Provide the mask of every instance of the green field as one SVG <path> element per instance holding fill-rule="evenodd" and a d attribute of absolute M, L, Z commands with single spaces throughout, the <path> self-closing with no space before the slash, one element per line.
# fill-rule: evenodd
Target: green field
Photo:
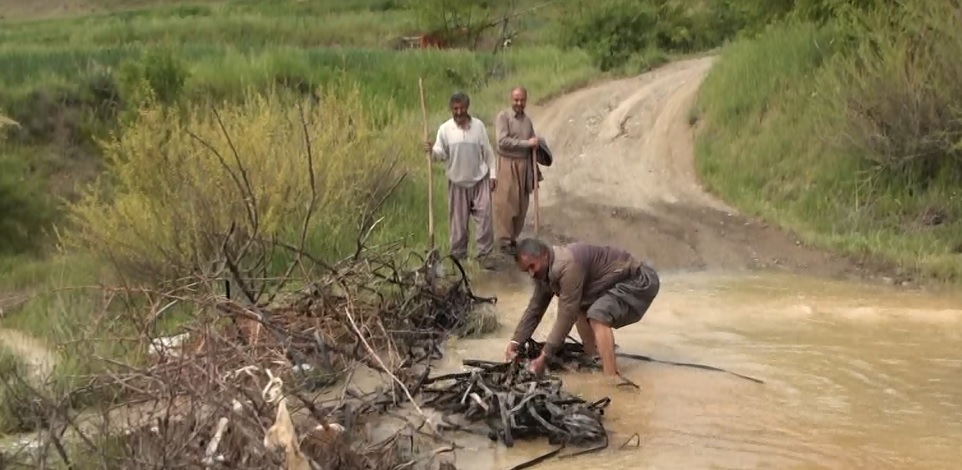
<path fill-rule="evenodd" d="M 360 92 L 352 106 L 362 107 L 370 125 L 405 136 L 404 141 L 389 144 L 404 161 L 402 166 L 412 173 L 412 186 L 424 177 L 414 136 L 420 134 L 418 79 L 424 77 L 432 129 L 444 118 L 446 98 L 455 90 L 465 90 L 474 97 L 474 112 L 488 120 L 504 102 L 508 87 L 521 82 L 533 90 L 534 99 L 586 81 L 596 73 L 588 56 L 580 50 L 564 51 L 548 43 L 534 43 L 496 55 L 483 51 L 395 52 L 390 46 L 394 38 L 418 31 L 418 12 L 379 3 L 311 2 L 237 2 L 139 9 L 87 17 L 6 23 L 0 34 L 0 59 L 6 65 L 0 75 L 0 111 L 20 123 L 3 146 L 6 165 L 27 175 L 29 183 L 17 188 L 21 199 L 37 208 L 22 217 L 25 230 L 7 230 L 4 252 L 26 252 L 36 247 L 36 230 L 50 228 L 50 222 L 62 223 L 66 208 L 52 197 L 77 201 L 86 186 L 104 171 L 103 145 L 98 142 L 132 122 L 144 100 L 143 81 L 163 104 L 207 106 L 224 102 L 243 103 L 251 92 L 274 92 L 276 101 L 312 93 L 318 86 L 333 94 Z M 397 234 L 422 236 L 426 199 L 414 193 L 391 203 L 418 205 L 407 227 L 398 227 Z"/>

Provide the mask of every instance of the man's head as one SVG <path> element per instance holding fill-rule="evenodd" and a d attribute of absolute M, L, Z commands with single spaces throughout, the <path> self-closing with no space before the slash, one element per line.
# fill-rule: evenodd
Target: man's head
<path fill-rule="evenodd" d="M 518 242 L 515 255 L 515 260 L 520 270 L 529 274 L 533 279 L 546 280 L 550 259 L 551 246 L 541 240 L 534 238 L 527 238 Z"/>
<path fill-rule="evenodd" d="M 456 123 L 460 125 L 466 123 L 470 116 L 468 112 L 470 104 L 470 100 L 467 94 L 460 92 L 456 92 L 451 97 L 449 101 L 449 106 L 453 117 Z"/>
<path fill-rule="evenodd" d="M 527 94 L 527 90 L 523 87 L 516 87 L 512 89 L 511 95 L 512 109 L 517 113 L 523 113 L 526 107 Z"/>

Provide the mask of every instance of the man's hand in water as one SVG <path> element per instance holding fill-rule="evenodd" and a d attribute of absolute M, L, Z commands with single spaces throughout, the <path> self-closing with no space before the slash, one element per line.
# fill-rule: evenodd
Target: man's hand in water
<path fill-rule="evenodd" d="M 530 372 L 540 377 L 544 372 L 546 367 L 546 357 L 543 353 L 535 359 L 530 362 L 528 369 Z"/>
<path fill-rule="evenodd" d="M 514 362 L 517 358 L 519 346 L 515 341 L 509 342 L 505 352 L 505 358 L 506 362 Z"/>

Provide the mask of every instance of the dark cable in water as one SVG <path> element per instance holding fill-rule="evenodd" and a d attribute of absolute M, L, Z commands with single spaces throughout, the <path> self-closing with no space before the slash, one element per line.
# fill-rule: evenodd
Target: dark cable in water
<path fill-rule="evenodd" d="M 647 356 L 628 353 L 616 353 L 615 356 L 650 362 L 655 362 L 664 364 L 695 368 L 726 373 L 733 375 L 737 377 L 757 383 L 764 384 L 765 382 L 759 379 L 720 368 L 712 366 L 694 363 L 679 362 L 657 359 Z M 569 335 L 567 339 L 583 347 L 583 344 Z"/>
<path fill-rule="evenodd" d="M 647 356 L 627 353 L 616 353 L 616 356 L 621 357 L 628 358 L 650 362 L 654 362 L 673 365 L 696 368 L 706 370 L 722 372 L 726 373 L 760 384 L 764 384 L 764 381 L 759 379 L 723 369 L 717 367 L 694 363 L 677 362 L 664 360 L 655 359 Z"/>

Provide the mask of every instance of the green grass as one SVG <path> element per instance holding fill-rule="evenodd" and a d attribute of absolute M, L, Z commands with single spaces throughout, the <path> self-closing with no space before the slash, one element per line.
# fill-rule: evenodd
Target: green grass
<path fill-rule="evenodd" d="M 173 76 L 185 80 L 168 94 L 181 103 L 207 103 L 242 99 L 249 90 L 265 90 L 281 82 L 316 87 L 339 80 L 359 85 L 376 126 L 392 126 L 384 109 L 401 109 L 413 117 L 399 117 L 414 126 L 419 106 L 417 79 L 424 76 L 434 128 L 445 112 L 447 95 L 460 88 L 475 97 L 474 111 L 489 120 L 505 101 L 506 88 L 524 81 L 536 95 L 568 88 L 595 73 L 583 52 L 563 51 L 549 44 L 529 43 L 502 56 L 470 51 L 418 52 L 393 52 L 389 39 L 419 30 L 418 12 L 391 1 L 345 2 L 325 1 L 300 2 L 292 1 L 270 2 L 237 1 L 143 8 L 65 19 L 8 22 L 0 32 L 0 60 L 6 65 L 0 72 L 0 110 L 24 125 L 20 137 L 0 146 L 0 152 L 20 161 L 33 185 L 40 185 L 56 198 L 75 200 L 101 170 L 98 141 L 115 128 L 112 105 L 119 102 L 121 117 L 130 117 L 139 97 L 132 83 L 143 77 L 163 84 Z M 531 34 L 554 27 L 541 17 Z M 43 209 L 55 214 L 56 204 L 47 203 Z M 171 67 L 165 68 L 164 57 L 174 58 Z M 521 2 L 521 8 L 531 7 L 535 2 Z M 8 245 L 18 252 L 23 247 Z"/>
<path fill-rule="evenodd" d="M 309 51 L 290 49 L 272 53 L 262 52 L 251 55 L 227 55 L 204 62 L 189 63 L 190 75 L 184 93 L 196 100 L 205 95 L 203 88 L 223 90 L 225 95 L 242 94 L 244 87 L 262 88 L 268 85 L 273 75 L 282 71 L 304 71 L 304 77 L 315 83 L 324 83 L 336 79 L 360 86 L 363 105 L 375 121 L 404 135 L 404 140 L 395 143 L 409 177 L 386 206 L 383 239 L 409 237 L 415 243 L 423 243 L 426 236 L 426 193 L 422 190 L 426 178 L 423 157 L 418 149 L 422 133 L 422 123 L 419 109 L 418 76 L 425 77 L 426 98 L 431 114 L 429 125 L 430 133 L 447 117 L 446 102 L 451 92 L 464 88 L 472 97 L 472 112 L 489 122 L 506 101 L 510 88 L 517 83 L 524 83 L 532 92 L 532 100 L 584 83 L 597 75 L 586 54 L 577 51 L 565 52 L 548 46 L 510 51 L 502 62 L 487 55 L 465 52 L 407 52 L 402 54 L 366 49 L 339 51 L 323 50 Z M 443 169 L 436 165 L 434 176 L 436 198 L 434 202 L 439 243 L 446 244 L 446 204 L 442 195 L 446 193 Z M 332 238 L 323 233 L 326 246 L 320 246 L 320 255 L 331 256 L 349 249 L 353 242 L 353 233 L 347 231 Z M 503 79 L 485 79 L 486 67 L 501 66 L 506 71 Z M 21 267 L 17 269 L 35 273 L 37 268 Z M 461 82 L 464 86 L 452 85 L 452 77 Z M 22 274 L 13 274 L 9 279 L 21 279 Z M 221 76 L 221 83 L 211 83 Z"/>
<path fill-rule="evenodd" d="M 20 418 L 25 416 L 25 410 L 18 408 L 18 404 L 24 403 L 23 397 L 27 395 L 27 388 L 20 382 L 14 379 L 0 381 L 0 435 L 22 432 L 31 428 L 32 423 L 23 422 Z M 28 372 L 26 364 L 0 344 L 0 377 L 25 377 Z"/>
<path fill-rule="evenodd" d="M 870 68 L 855 68 L 856 46 L 844 41 L 840 31 L 853 31 L 830 24 L 821 27 L 806 22 L 790 22 L 776 26 L 758 38 L 740 40 L 726 49 L 701 88 L 696 114 L 701 121 L 696 144 L 696 159 L 699 173 L 709 189 L 742 210 L 764 217 L 798 234 L 805 242 L 937 281 L 960 281 L 962 258 L 957 252 L 962 242 L 962 203 L 951 171 L 927 183 L 875 164 L 876 152 L 866 146 L 847 143 L 845 137 L 861 138 L 858 131 L 864 123 L 847 103 L 857 107 L 872 100 L 898 103 L 899 95 L 885 94 L 884 85 L 895 83 L 899 74 L 881 73 L 873 75 Z M 879 71 L 892 64 L 909 73 L 921 72 L 928 64 L 899 62 L 909 55 L 890 54 L 872 58 Z M 946 213 L 946 222 L 936 225 L 924 224 L 925 213 L 933 208 Z M 932 80 L 950 77 L 933 67 L 927 76 Z M 865 91 L 858 101 L 850 100 L 856 91 Z M 894 33 L 884 41 L 899 43 Z M 942 91 L 954 89 L 945 82 Z M 935 126 L 949 126 L 948 120 Z"/>
<path fill-rule="evenodd" d="M 61 47 L 65 44 L 90 47 L 146 46 L 160 44 L 220 44 L 241 50 L 280 44 L 303 47 L 343 46 L 347 47 L 370 46 L 388 46 L 396 36 L 417 31 L 417 26 L 411 14 L 405 10 L 374 11 L 364 10 L 326 12 L 315 3 L 293 4 L 281 4 L 278 9 L 240 4 L 220 4 L 166 7 L 86 17 L 7 25 L 0 34 L 0 44 L 30 44 L 49 47 Z"/>

